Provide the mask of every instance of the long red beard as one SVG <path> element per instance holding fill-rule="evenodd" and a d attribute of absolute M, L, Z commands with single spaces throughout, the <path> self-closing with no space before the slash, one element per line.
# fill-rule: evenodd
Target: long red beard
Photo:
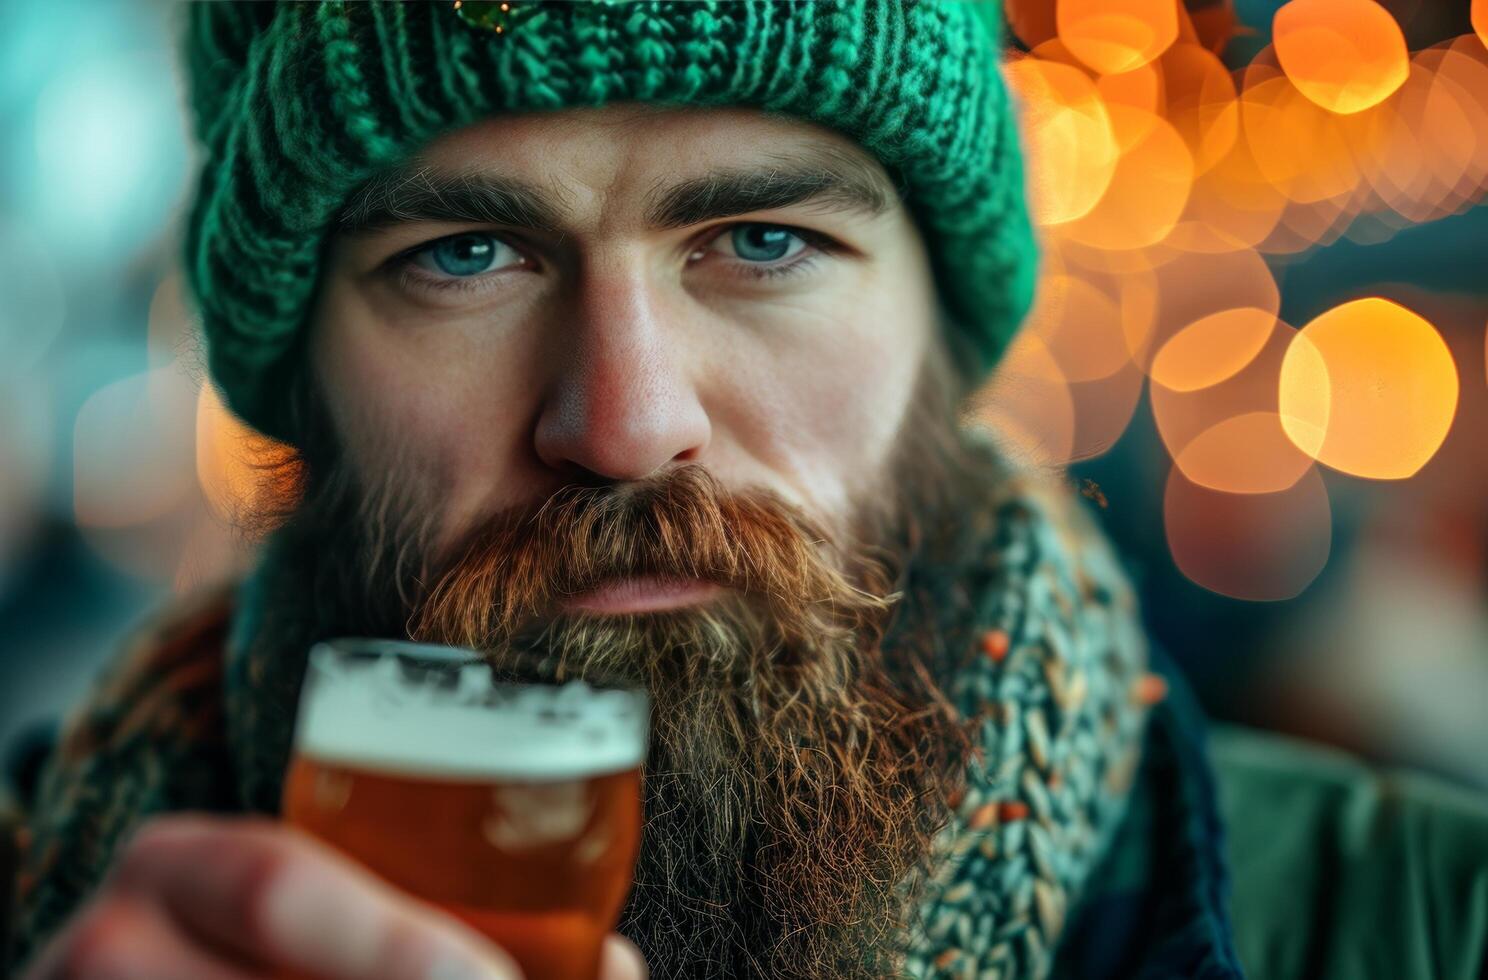
<path fill-rule="evenodd" d="M 893 607 L 892 572 L 879 562 L 860 560 L 847 576 L 819 544 L 828 536 L 776 498 L 761 492 L 730 494 L 701 465 L 691 464 L 619 493 L 582 488 L 558 493 L 534 516 L 498 519 L 474 534 L 458 559 L 443 569 L 411 622 L 414 639 L 479 648 L 502 676 L 644 683 L 653 698 L 653 737 L 646 767 L 647 818 L 635 889 L 622 926 L 648 955 L 655 976 L 696 972 L 698 963 L 734 963 L 729 972 L 766 975 L 881 976 L 892 967 L 892 938 L 901 923 L 902 884 L 925 853 L 939 819 L 933 800 L 950 758 L 945 714 L 891 682 L 880 649 L 883 625 Z M 553 611 L 556 599 L 617 575 L 643 573 L 716 579 L 731 592 L 703 606 L 653 613 L 600 616 Z"/>
<path fill-rule="evenodd" d="M 539 507 L 494 516 L 439 555 L 428 545 L 432 495 L 372 492 L 340 462 L 325 468 L 275 542 L 279 562 L 319 604 L 299 625 L 289 613 L 269 623 L 256 643 L 301 650 L 331 632 L 406 636 L 480 649 L 504 677 L 640 681 L 652 694 L 653 735 L 645 770 L 646 822 L 634 889 L 620 926 L 645 952 L 653 976 L 880 977 L 894 972 L 920 876 L 970 747 L 967 732 L 941 693 L 925 652 L 941 649 L 933 624 L 900 618 L 893 652 L 883 646 L 912 551 L 928 549 L 921 528 L 959 518 L 986 474 L 956 469 L 954 419 L 928 407 L 939 386 L 928 375 L 901 439 L 883 499 L 860 501 L 847 528 L 826 529 L 769 491 L 728 491 L 700 464 L 687 464 L 650 481 L 564 488 Z M 665 612 L 600 616 L 559 611 L 556 600 L 614 576 L 641 572 L 713 579 L 730 587 L 714 602 Z"/>

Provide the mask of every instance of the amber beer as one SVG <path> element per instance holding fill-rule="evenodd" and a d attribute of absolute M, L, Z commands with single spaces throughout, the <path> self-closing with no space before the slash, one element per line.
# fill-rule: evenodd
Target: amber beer
<path fill-rule="evenodd" d="M 647 734 L 647 698 L 641 691 L 600 690 L 577 681 L 562 685 L 494 684 L 489 670 L 472 651 L 380 640 L 344 640 L 318 645 L 311 654 L 283 797 L 284 819 L 331 843 L 392 883 L 466 921 L 515 956 L 530 980 L 593 980 L 598 977 L 602 940 L 615 926 L 630 887 L 641 833 L 641 773 Z"/>

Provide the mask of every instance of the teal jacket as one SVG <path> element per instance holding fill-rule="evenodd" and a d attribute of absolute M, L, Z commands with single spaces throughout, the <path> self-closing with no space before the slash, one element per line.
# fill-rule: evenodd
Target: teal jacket
<path fill-rule="evenodd" d="M 1055 975 L 1059 980 L 1119 978 L 1249 978 L 1259 980 L 1488 980 L 1488 799 L 1431 777 L 1374 768 L 1344 753 L 1301 741 L 1230 725 L 1206 725 L 1187 686 L 1159 652 L 1154 666 L 1169 680 L 1170 696 L 1152 715 L 1137 793 L 1120 835 L 1086 893 L 1057 954 Z"/>
<path fill-rule="evenodd" d="M 1267 978 L 1437 977 L 1476 980 L 1488 979 L 1488 804 L 1481 797 L 1424 776 L 1376 771 L 1345 755 L 1288 740 L 1228 729 L 1210 739 L 1234 880 L 1234 933 L 1248 975 Z"/>

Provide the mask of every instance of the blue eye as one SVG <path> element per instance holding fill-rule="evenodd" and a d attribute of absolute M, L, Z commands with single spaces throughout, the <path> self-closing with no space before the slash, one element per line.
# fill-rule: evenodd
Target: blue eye
<path fill-rule="evenodd" d="M 766 262 L 780 260 L 796 253 L 789 250 L 791 239 L 804 242 L 800 235 L 784 227 L 765 224 L 749 223 L 735 226 L 731 231 L 731 243 L 739 257 L 752 262 Z"/>
<path fill-rule="evenodd" d="M 410 257 L 414 264 L 428 270 L 455 277 L 468 277 L 478 275 L 491 270 L 502 242 L 489 234 L 467 233 L 436 241 Z"/>

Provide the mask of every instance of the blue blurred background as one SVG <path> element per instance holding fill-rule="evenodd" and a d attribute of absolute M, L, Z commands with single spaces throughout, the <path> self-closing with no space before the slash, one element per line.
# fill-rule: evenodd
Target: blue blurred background
<path fill-rule="evenodd" d="M 221 412 L 201 391 L 202 361 L 175 264 L 179 222 L 196 162 L 189 144 L 181 78 L 172 51 L 181 11 L 173 2 L 94 0 L 85 5 L 16 1 L 0 4 L 0 745 L 58 719 L 138 619 L 169 597 L 236 573 L 250 556 L 215 499 L 208 437 Z M 1393 298 L 1428 319 L 1449 343 L 1462 388 L 1451 431 L 1429 465 L 1406 481 L 1366 480 L 1321 469 L 1331 507 L 1328 558 L 1321 572 L 1295 598 L 1261 603 L 1228 598 L 1192 582 L 1173 561 L 1165 532 L 1163 502 L 1169 465 L 1145 402 L 1111 450 L 1069 466 L 1075 480 L 1093 480 L 1105 502 L 1097 511 L 1138 578 L 1153 634 L 1187 669 L 1209 709 L 1218 716 L 1319 738 L 1379 760 L 1423 766 L 1462 782 L 1488 787 L 1488 389 L 1484 376 L 1488 297 L 1488 210 L 1480 206 L 1364 244 L 1350 238 L 1270 260 L 1281 289 L 1281 318 L 1296 326 L 1343 301 L 1368 294 Z M 1388 4 L 1404 25 L 1411 50 L 1470 33 L 1467 0 Z M 1245 65 L 1264 45 L 1276 4 L 1255 0 L 1234 6 L 1244 27 L 1224 52 L 1227 66 Z"/>
<path fill-rule="evenodd" d="M 209 521 L 197 489 L 193 454 L 200 361 L 173 274 L 177 229 L 193 166 L 181 82 L 171 54 L 181 9 L 165 2 L 91 2 L 86 5 L 18 2 L 0 4 L 0 475 L 0 742 L 28 726 L 54 718 L 76 698 L 130 623 L 172 589 L 192 584 L 194 561 L 232 546 L 229 529 Z"/>

